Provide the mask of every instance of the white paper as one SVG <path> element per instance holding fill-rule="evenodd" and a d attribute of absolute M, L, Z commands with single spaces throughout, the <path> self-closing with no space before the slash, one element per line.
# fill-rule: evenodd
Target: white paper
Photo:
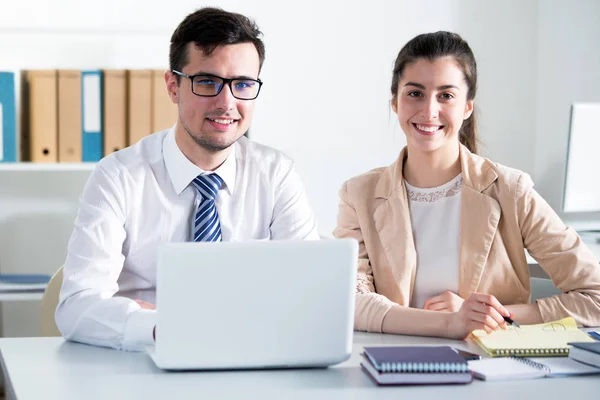
<path fill-rule="evenodd" d="M 600 183 L 598 179 L 598 162 L 600 158 L 600 103 L 575 103 L 572 108 L 568 155 L 563 208 L 563 212 L 600 212 Z"/>
<path fill-rule="evenodd" d="M 85 132 L 93 132 L 91 133 L 99 132 L 101 128 L 101 93 L 100 76 L 96 74 L 92 75 L 84 75 L 82 84 L 83 86 L 83 124 Z"/>
<path fill-rule="evenodd" d="M 479 360 L 468 361 L 468 365 L 476 378 L 491 381 L 509 380 L 532 379 L 541 378 L 545 377 L 546 373 L 545 369 L 538 369 L 531 365 L 522 362 L 514 358 L 500 357 L 502 358 L 486 358 Z"/>
<path fill-rule="evenodd" d="M 589 374 L 600 374 L 600 369 L 579 362 L 567 357 L 546 357 L 542 358 L 530 358 L 530 360 L 543 364 L 551 370 L 548 376 L 567 376 Z"/>

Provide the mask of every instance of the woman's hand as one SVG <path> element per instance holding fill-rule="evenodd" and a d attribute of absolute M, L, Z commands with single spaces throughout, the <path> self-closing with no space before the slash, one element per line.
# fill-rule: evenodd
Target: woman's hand
<path fill-rule="evenodd" d="M 499 329 L 506 329 L 507 325 L 503 318 L 504 316 L 508 317 L 512 316 L 506 309 L 494 296 L 480 293 L 473 293 L 464 302 L 458 311 L 453 313 L 450 317 L 448 327 L 448 331 L 449 337 L 459 339 L 465 339 L 473 330 L 482 329 L 489 333 Z"/>
<path fill-rule="evenodd" d="M 432 297 L 426 300 L 422 309 L 436 311 L 455 312 L 459 311 L 465 300 L 456 294 L 450 291 L 446 291 L 441 294 L 437 296 Z"/>

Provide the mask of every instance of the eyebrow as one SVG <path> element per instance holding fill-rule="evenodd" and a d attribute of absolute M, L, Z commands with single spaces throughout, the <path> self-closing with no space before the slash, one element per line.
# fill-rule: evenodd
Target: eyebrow
<path fill-rule="evenodd" d="M 193 74 L 190 74 L 190 76 L 199 76 L 197 75 L 205 76 L 209 76 L 221 78 L 220 76 L 213 73 L 201 71 L 200 71 Z M 248 76 L 242 75 L 240 76 L 236 76 L 232 78 L 226 78 L 229 79 L 240 79 L 244 80 L 248 79 L 252 80 L 256 80 L 259 78 L 255 78 Z"/>
<path fill-rule="evenodd" d="M 442 85 L 437 88 L 438 90 L 442 90 L 453 89 L 460 90 L 460 88 L 454 85 Z M 425 88 L 425 86 L 421 84 L 414 82 L 408 82 L 403 86 L 414 86 L 416 87 L 424 90 Z"/>

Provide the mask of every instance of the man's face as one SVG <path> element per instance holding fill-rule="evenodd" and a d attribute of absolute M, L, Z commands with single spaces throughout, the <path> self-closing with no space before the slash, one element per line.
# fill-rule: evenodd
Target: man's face
<path fill-rule="evenodd" d="M 215 153 L 227 149 L 241 137 L 249 128 L 253 115 L 255 100 L 239 100 L 234 97 L 229 86 L 225 84 L 220 93 L 213 97 L 204 97 L 198 96 L 192 92 L 190 79 L 182 76 L 178 86 L 174 74 L 170 73 L 167 83 L 168 90 L 172 100 L 178 104 L 179 122 L 193 141 L 207 151 Z M 188 46 L 187 64 L 182 68 L 182 72 L 188 75 L 207 74 L 229 79 L 234 78 L 247 78 L 258 79 L 259 67 L 259 57 L 255 46 L 251 43 L 228 45 L 218 47 L 208 56 L 191 42 Z"/>

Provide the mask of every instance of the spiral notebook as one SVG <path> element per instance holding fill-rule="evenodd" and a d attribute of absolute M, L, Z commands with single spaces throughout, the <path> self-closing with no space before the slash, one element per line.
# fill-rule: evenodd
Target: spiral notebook
<path fill-rule="evenodd" d="M 466 361 L 450 347 L 446 346 L 388 346 L 386 347 L 365 347 L 361 364 L 366 373 L 379 385 L 408 385 L 431 384 L 464 383 L 471 383 L 472 377 Z"/>
<path fill-rule="evenodd" d="M 498 380 L 516 380 L 579 375 L 600 374 L 600 368 L 596 368 L 576 361 L 569 358 L 530 358 L 506 357 L 504 358 L 488 358 L 480 360 L 469 361 L 468 364 L 474 375 L 478 379 L 491 381 Z"/>
<path fill-rule="evenodd" d="M 504 357 L 508 356 L 525 357 L 566 357 L 569 353 L 569 342 L 593 342 L 592 338 L 578 329 L 574 319 L 570 317 L 548 323 L 532 325 L 523 325 L 519 327 L 509 326 L 507 330 L 499 330 L 488 334 L 482 330 L 476 330 L 471 333 L 471 338 L 483 348 L 491 357 Z"/>

